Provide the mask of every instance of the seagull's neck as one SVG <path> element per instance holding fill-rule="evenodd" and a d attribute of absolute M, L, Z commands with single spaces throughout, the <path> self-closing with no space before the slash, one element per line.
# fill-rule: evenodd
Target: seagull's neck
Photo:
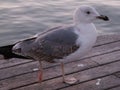
<path fill-rule="evenodd" d="M 95 26 L 93 23 L 81 23 L 76 25 L 75 26 L 75 32 L 79 37 L 77 43 L 79 46 L 81 43 L 81 42 L 86 45 L 92 46 L 93 46 L 94 42 L 95 43 L 97 36 L 97 34 Z M 91 44 L 92 45 L 90 45 L 90 44 Z"/>
<path fill-rule="evenodd" d="M 80 24 L 75 24 L 75 27 L 81 31 L 82 32 L 89 32 L 96 31 L 95 25 L 92 23 L 78 23 Z"/>

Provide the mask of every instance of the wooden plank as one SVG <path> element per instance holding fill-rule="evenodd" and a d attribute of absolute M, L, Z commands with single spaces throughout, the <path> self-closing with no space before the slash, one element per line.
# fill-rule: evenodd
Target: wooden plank
<path fill-rule="evenodd" d="M 14 58 L 13 59 L 5 60 L 0 60 L 0 69 L 6 68 L 9 67 L 14 66 L 20 64 L 18 65 L 30 62 L 32 62 L 32 60 L 23 59 L 25 60 L 21 59 L 18 59 Z"/>
<path fill-rule="evenodd" d="M 18 76 L 3 80 L 0 81 L 0 84 L 2 84 L 2 87 L 6 87 L 7 85 L 7 88 L 13 88 L 21 86 L 28 84 L 37 82 L 37 77 L 36 79 L 37 75 L 37 72 L 32 72 L 34 73 L 30 73 Z M 66 71 L 67 74 L 72 73 L 83 70 L 89 69 L 91 67 L 97 66 L 97 64 L 91 61 L 97 60 L 96 59 L 96 58 L 97 57 L 98 61 L 99 60 L 101 59 L 98 59 L 102 57 L 101 56 L 97 56 L 96 57 L 93 57 L 89 59 L 86 59 L 82 61 L 72 62 L 73 63 L 68 63 L 65 65 Z M 46 69 L 44 71 L 44 80 L 46 80 L 57 77 L 61 76 L 60 66 L 57 66 L 52 68 Z M 100 65 L 112 62 L 119 61 L 120 59 L 120 57 L 116 57 L 117 53 L 116 55 L 116 52 L 113 52 L 113 55 L 109 55 L 110 53 L 102 55 L 103 58 L 102 58 L 105 62 L 106 63 L 101 63 Z M 85 66 L 83 67 L 77 67 L 78 64 L 82 64 Z M 119 53 L 120 55 L 120 51 L 116 51 Z M 15 83 L 18 82 L 20 83 Z M 114 58 L 115 57 L 117 58 Z M 69 67 L 70 66 L 72 67 Z M 5 83 L 7 84 L 4 84 Z"/>
<path fill-rule="evenodd" d="M 119 62 L 109 63 L 111 64 L 104 65 L 94 68 L 89 69 L 81 72 L 78 72 L 70 74 L 71 77 L 71 75 L 76 77 L 79 81 L 79 83 L 81 83 L 89 81 L 97 78 L 101 78 L 112 74 L 116 72 L 120 71 L 120 66 L 119 68 L 120 64 L 120 60 Z M 47 81 L 42 82 L 41 84 L 37 83 L 29 85 L 24 87 L 13 89 L 11 90 L 59 90 L 60 88 L 64 88 L 70 86 L 63 83 L 62 82 L 62 78 L 60 77 L 52 79 L 51 79 Z M 48 76 L 49 78 L 49 75 L 45 75 Z"/>
<path fill-rule="evenodd" d="M 96 45 L 100 45 L 112 42 L 119 41 L 120 39 L 120 35 L 118 34 L 111 34 L 113 35 L 109 34 L 111 35 L 103 35 L 99 36 L 97 40 Z M 13 59 L 9 61 L 1 60 L 2 58 L 2 56 L 0 56 L 1 57 L 0 60 L 0 69 L 3 68 L 7 68 L 8 66 L 8 68 L 15 65 L 23 64 L 28 62 L 28 63 L 32 61 L 23 60 L 15 59 L 17 60 Z"/>
<path fill-rule="evenodd" d="M 120 40 L 120 34 L 109 34 L 105 35 L 102 35 L 98 36 L 97 40 L 96 45 L 106 44 L 107 43 L 118 41 Z"/>
<path fill-rule="evenodd" d="M 112 75 L 110 76 L 109 76 L 97 79 L 93 80 L 83 83 L 72 86 L 66 88 L 60 89 L 63 90 L 101 90 L 108 89 L 108 88 L 120 85 L 120 79 Z M 101 81 L 98 81 L 99 80 Z"/>
<path fill-rule="evenodd" d="M 33 70 L 31 69 L 38 68 L 39 64 L 38 62 L 32 62 L 30 63 L 24 64 L 15 66 L 13 67 L 7 68 L 0 70 L 1 75 L 0 73 L 0 79 L 4 79 L 10 77 L 15 76 L 20 74 L 33 72 Z M 110 50 L 110 52 L 116 50 L 116 46 L 118 50 L 119 47 L 118 47 L 120 44 L 120 42 L 115 42 L 117 43 L 108 44 L 110 45 L 105 45 L 97 47 L 96 47 L 93 49 L 92 49 L 90 54 L 87 54 L 89 55 L 82 58 L 87 58 L 92 57 L 95 55 L 97 55 L 109 52 Z M 44 63 L 43 67 L 44 65 L 44 68 L 46 68 L 56 65 L 60 65 L 58 64 L 52 64 Z M 85 59 L 81 59 L 83 60 Z"/>
<path fill-rule="evenodd" d="M 115 51 L 117 52 L 112 52 L 108 54 L 104 55 L 100 55 L 98 59 L 98 57 L 91 58 L 92 61 L 94 61 L 99 64 L 102 64 L 111 62 L 115 60 L 119 60 L 120 56 L 120 51 Z"/>
<path fill-rule="evenodd" d="M 96 52 L 96 55 L 105 50 L 107 52 L 111 51 L 112 49 L 119 50 L 120 50 L 120 42 L 114 42 L 116 43 L 111 43 L 107 45 L 103 45 L 98 47 L 93 48 L 90 52 L 89 54 L 88 52 L 88 55 L 94 52 Z M 95 54 L 94 53 L 94 55 L 95 55 Z"/>
<path fill-rule="evenodd" d="M 120 72 L 116 73 L 114 75 L 119 78 L 120 78 Z"/>
<path fill-rule="evenodd" d="M 118 87 L 110 88 L 112 89 L 106 89 L 109 90 L 120 90 L 120 84 Z"/>
<path fill-rule="evenodd" d="M 38 68 L 38 62 L 36 61 L 37 62 L 32 62 L 28 64 L 24 64 L 17 66 L 4 69 L 0 70 L 0 80 L 3 79 L 17 75 L 26 73 L 27 72 L 32 72 L 34 68 Z"/>

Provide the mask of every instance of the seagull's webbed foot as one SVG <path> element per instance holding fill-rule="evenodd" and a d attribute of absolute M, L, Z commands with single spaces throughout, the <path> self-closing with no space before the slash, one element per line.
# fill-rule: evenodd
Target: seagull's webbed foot
<path fill-rule="evenodd" d="M 79 81 L 74 77 L 66 77 L 63 82 L 70 85 L 73 84 L 75 84 Z"/>

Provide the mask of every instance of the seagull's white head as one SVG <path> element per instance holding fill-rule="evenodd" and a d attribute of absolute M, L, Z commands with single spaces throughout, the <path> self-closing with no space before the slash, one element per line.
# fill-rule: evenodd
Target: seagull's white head
<path fill-rule="evenodd" d="M 74 18 L 75 22 L 75 23 L 79 24 L 80 23 L 92 23 L 94 20 L 99 19 L 106 21 L 108 21 L 109 20 L 107 16 L 101 15 L 96 11 L 96 9 L 91 6 L 83 5 L 78 8 L 77 9 L 75 12 Z"/>

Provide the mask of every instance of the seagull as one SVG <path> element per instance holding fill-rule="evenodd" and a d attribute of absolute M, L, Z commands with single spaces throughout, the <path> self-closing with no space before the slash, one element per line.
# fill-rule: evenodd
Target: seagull
<path fill-rule="evenodd" d="M 78 81 L 76 78 L 72 77 L 65 77 L 64 64 L 65 61 L 75 60 L 79 60 L 80 58 L 88 53 L 95 43 L 97 38 L 97 33 L 95 25 L 92 23 L 96 20 L 101 20 L 108 21 L 109 19 L 107 16 L 99 14 L 96 9 L 91 6 L 87 5 L 82 5 L 76 9 L 74 14 L 73 17 L 73 22 L 75 22 L 71 25 L 63 26 L 58 26 L 47 30 L 34 36 L 35 37 L 30 37 L 30 38 L 19 41 L 11 45 L 0 47 L 0 54 L 3 54 L 6 59 L 15 57 L 19 58 L 32 59 L 38 61 L 39 61 L 40 66 L 39 73 L 39 81 L 42 82 L 43 70 L 41 61 L 46 61 L 52 63 L 60 63 L 61 67 L 63 83 L 64 82 L 68 84 L 73 84 L 77 82 Z"/>

